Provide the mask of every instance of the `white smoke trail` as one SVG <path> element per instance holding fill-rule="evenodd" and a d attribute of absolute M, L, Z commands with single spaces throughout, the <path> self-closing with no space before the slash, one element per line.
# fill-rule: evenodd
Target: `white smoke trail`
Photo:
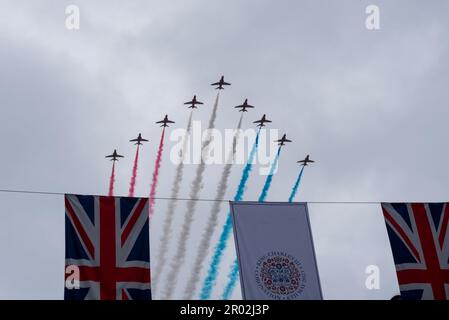
<path fill-rule="evenodd" d="M 190 300 L 192 299 L 200 279 L 200 272 L 211 245 L 211 240 L 218 223 L 218 215 L 219 215 L 222 203 L 221 201 L 215 201 L 212 206 L 207 223 L 200 242 L 195 260 L 193 265 L 193 269 L 188 280 L 184 293 L 183 300 Z M 233 141 L 232 148 L 229 153 L 227 162 L 223 169 L 219 183 L 217 187 L 217 192 L 214 200 L 219 200 L 223 199 L 226 193 L 228 185 L 228 181 L 235 156 L 237 144 L 239 137 L 243 116 L 242 112 Z"/>
<path fill-rule="evenodd" d="M 156 261 L 156 265 L 152 274 L 152 290 L 156 291 L 158 283 L 161 277 L 161 273 L 166 262 L 166 255 L 168 248 L 169 240 L 171 236 L 173 220 L 177 202 L 175 199 L 178 197 L 183 176 L 184 162 L 187 146 L 192 125 L 192 119 L 193 109 L 190 114 L 181 152 L 180 163 L 177 165 L 171 194 L 171 200 L 168 204 L 167 212 L 164 220 L 158 253 Z"/>
<path fill-rule="evenodd" d="M 219 93 L 218 91 L 212 113 L 209 120 L 208 133 L 201 147 L 201 155 L 202 155 L 200 163 L 197 168 L 195 176 L 191 186 L 190 195 L 190 199 L 187 204 L 186 212 L 184 216 L 184 220 L 181 226 L 181 230 L 175 255 L 172 261 L 171 260 L 170 270 L 167 277 L 167 281 L 163 295 L 163 300 L 167 300 L 170 299 L 173 293 L 179 273 L 185 258 L 186 248 L 187 241 L 190 235 L 191 227 L 197 203 L 196 200 L 202 187 L 203 174 L 205 170 L 206 166 L 203 156 L 207 155 L 208 148 L 212 140 L 211 131 L 214 127 L 217 113 L 219 97 Z"/>

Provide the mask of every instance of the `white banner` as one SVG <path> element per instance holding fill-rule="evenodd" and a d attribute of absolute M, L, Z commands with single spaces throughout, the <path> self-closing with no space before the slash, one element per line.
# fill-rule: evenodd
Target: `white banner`
<path fill-rule="evenodd" d="M 322 300 L 322 295 L 309 220 L 307 207 L 306 203 L 240 202 L 230 202 L 233 221 L 234 234 L 240 273 L 241 286 L 243 298 L 247 300 Z"/>

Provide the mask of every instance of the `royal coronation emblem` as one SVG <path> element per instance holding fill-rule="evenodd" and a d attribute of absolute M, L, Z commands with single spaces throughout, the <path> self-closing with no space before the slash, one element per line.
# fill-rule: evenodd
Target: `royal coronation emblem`
<path fill-rule="evenodd" d="M 306 275 L 302 264 L 298 259 L 287 253 L 283 252 L 270 252 L 258 259 L 255 272 L 256 282 L 261 290 L 271 299 L 284 300 L 296 299 L 301 295 L 306 285 Z"/>

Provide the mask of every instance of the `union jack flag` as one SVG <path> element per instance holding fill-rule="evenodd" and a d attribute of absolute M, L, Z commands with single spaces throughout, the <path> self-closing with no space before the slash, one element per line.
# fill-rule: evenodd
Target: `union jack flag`
<path fill-rule="evenodd" d="M 407 299 L 426 299 L 449 300 L 449 231 L 448 227 L 449 215 L 449 203 L 382 203 L 382 208 L 393 254 L 402 298 Z"/>
<path fill-rule="evenodd" d="M 65 300 L 79 299 L 110 300 L 151 299 L 148 199 L 144 198 L 136 198 L 72 195 L 65 195 L 65 199 L 66 283 L 64 294 Z M 67 270 L 77 270 L 79 288 L 67 288 Z"/>

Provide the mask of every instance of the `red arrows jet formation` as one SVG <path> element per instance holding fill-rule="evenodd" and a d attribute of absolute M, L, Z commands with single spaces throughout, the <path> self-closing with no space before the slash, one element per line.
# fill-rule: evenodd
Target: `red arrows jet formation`
<path fill-rule="evenodd" d="M 188 108 L 194 109 L 203 104 L 203 102 L 199 101 L 196 95 L 194 95 L 191 101 L 184 102 L 184 105 L 188 105 Z M 234 107 L 234 108 L 239 109 L 239 112 L 248 112 L 248 109 L 256 108 L 252 105 L 248 104 L 248 99 L 245 99 L 243 103 Z M 225 86 L 229 86 L 232 84 L 225 81 L 222 75 L 219 81 L 211 84 L 211 85 L 217 87 L 214 89 L 223 90 Z M 272 123 L 272 121 L 268 119 L 264 113 L 262 118 L 253 122 L 260 128 L 264 127 L 268 123 Z M 169 127 L 169 124 L 174 124 L 175 122 L 168 119 L 168 115 L 165 115 L 164 119 L 156 122 L 156 124 L 161 124 L 161 127 Z M 114 162 L 119 160 L 120 158 L 124 158 L 124 156 L 117 153 L 116 148 L 111 155 L 104 156 Z M 145 142 L 148 142 L 149 140 L 143 138 L 140 132 L 138 137 L 129 141 L 133 142 L 137 145 L 141 145 Z M 307 155 L 304 160 L 297 161 L 297 163 L 301 164 L 302 166 L 306 166 L 316 161 L 310 159 L 309 155 Z M 293 141 L 288 139 L 287 138 L 285 133 L 280 140 L 275 140 L 279 146 L 283 146 L 287 143 Z"/>

